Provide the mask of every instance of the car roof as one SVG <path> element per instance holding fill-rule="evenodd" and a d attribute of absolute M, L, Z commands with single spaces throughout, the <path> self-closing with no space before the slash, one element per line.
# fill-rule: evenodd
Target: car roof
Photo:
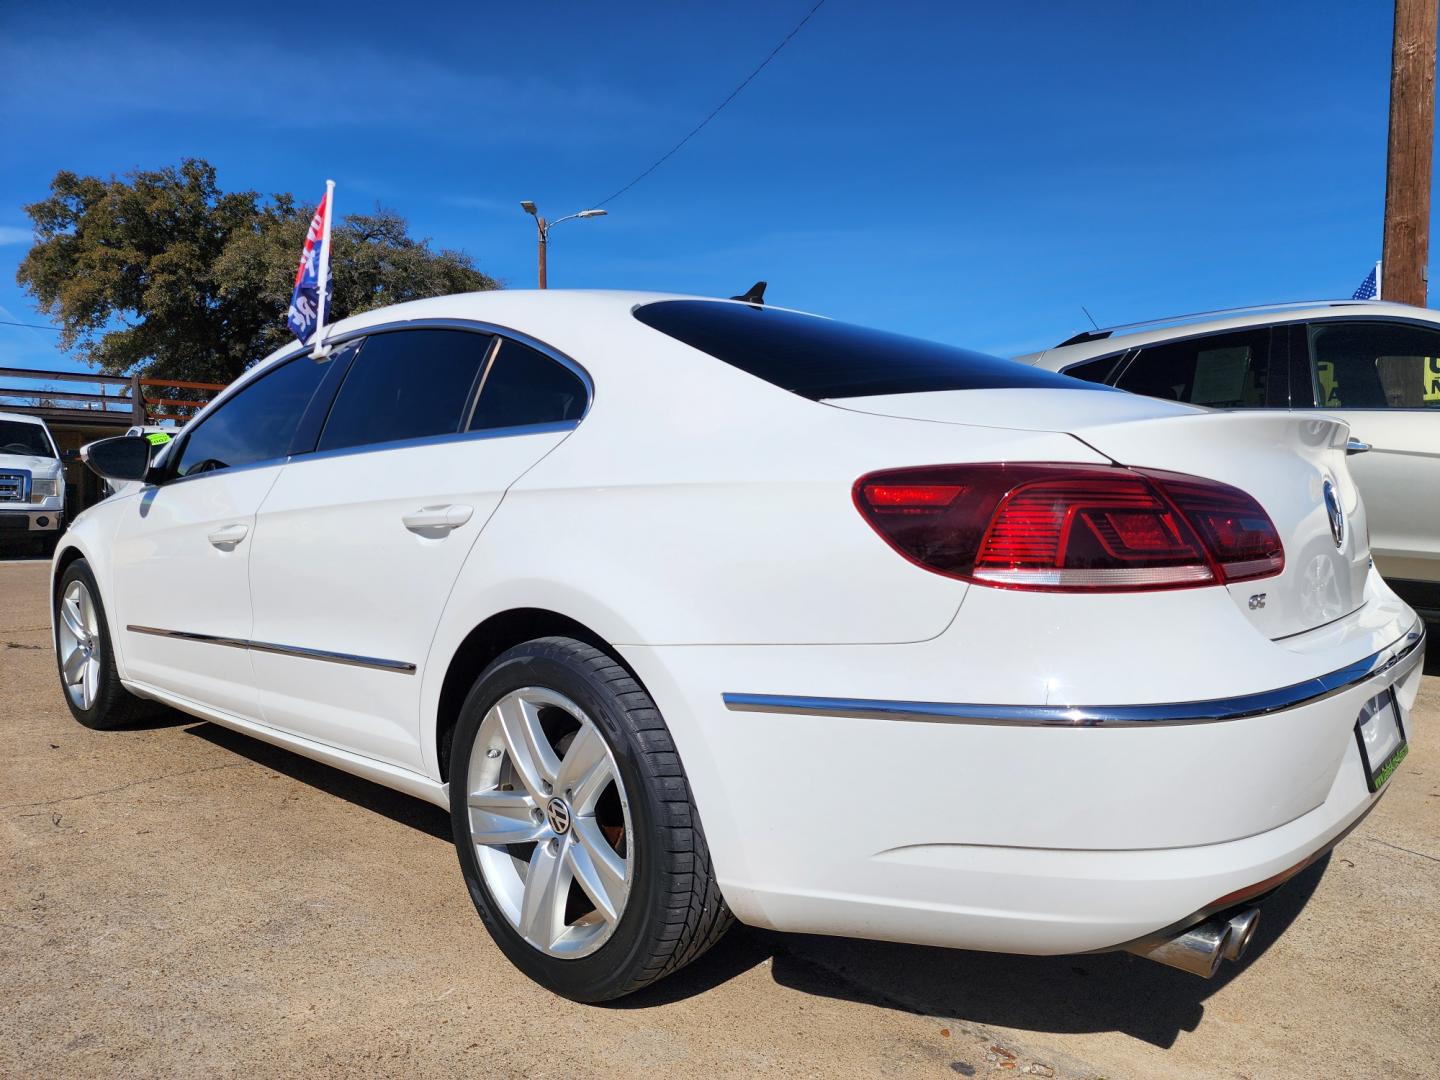
<path fill-rule="evenodd" d="M 733 300 L 676 293 L 606 290 L 521 290 L 502 289 L 434 297 L 386 306 L 343 319 L 327 327 L 327 341 L 378 326 L 391 326 L 406 322 L 431 323 L 449 321 L 475 323 L 536 341 L 571 358 L 582 367 L 607 379 L 655 385 L 656 369 L 634 347 L 640 343 L 668 342 L 670 348 L 687 348 L 632 317 L 636 307 L 669 300 L 691 300 L 748 307 L 753 305 Z M 252 366 L 188 421 L 193 424 L 272 366 L 305 351 L 293 340 Z M 794 310 L 766 304 L 771 310 Z"/>
<path fill-rule="evenodd" d="M 1308 321 L 1366 318 L 1399 318 L 1440 324 L 1440 314 L 1431 309 L 1385 301 L 1332 300 L 1289 303 L 1176 316 L 1082 333 L 1054 347 L 1014 358 L 1020 362 L 1057 370 L 1097 357 L 1116 353 L 1145 345 L 1232 330 Z"/>
<path fill-rule="evenodd" d="M 0 420 L 28 423 L 43 427 L 47 427 L 42 418 L 28 414 L 0 411 Z"/>

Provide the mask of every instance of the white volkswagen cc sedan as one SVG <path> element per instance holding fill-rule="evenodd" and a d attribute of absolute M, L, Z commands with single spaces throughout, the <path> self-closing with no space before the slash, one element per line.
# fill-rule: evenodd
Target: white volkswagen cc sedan
<path fill-rule="evenodd" d="M 108 479 L 143 481 L 77 517 L 54 560 L 54 627 L 62 688 L 79 722 L 118 727 L 148 702 L 164 703 L 448 808 L 464 880 L 489 933 L 520 969 L 561 995 L 592 1002 L 632 992 L 700 955 L 735 919 L 775 929 L 1032 954 L 1127 949 L 1203 975 L 1246 948 L 1260 899 L 1331 847 L 1372 808 L 1404 753 L 1423 652 L 1423 626 L 1372 570 L 1363 508 L 1346 467 L 1347 426 L 1325 417 L 1215 412 L 1127 394 L 972 352 L 752 303 L 644 294 L 507 291 L 422 300 L 337 323 L 323 361 L 297 346 L 256 364 L 157 454 L 139 437 L 92 444 L 87 460 Z"/>

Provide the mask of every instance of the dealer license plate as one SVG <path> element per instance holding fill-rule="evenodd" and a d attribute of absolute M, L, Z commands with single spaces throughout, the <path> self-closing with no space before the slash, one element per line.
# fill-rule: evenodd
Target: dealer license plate
<path fill-rule="evenodd" d="M 1387 689 L 1365 703 L 1357 720 L 1356 733 L 1369 790 L 1374 793 L 1381 788 L 1409 752 L 1400 711 L 1393 689 Z"/>

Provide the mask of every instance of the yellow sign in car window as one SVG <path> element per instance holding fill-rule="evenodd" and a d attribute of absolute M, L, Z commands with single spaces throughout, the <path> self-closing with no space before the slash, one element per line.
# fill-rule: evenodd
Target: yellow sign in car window
<path fill-rule="evenodd" d="M 152 432 L 145 434 L 145 437 L 152 446 L 161 446 L 171 441 L 171 436 L 165 432 Z"/>
<path fill-rule="evenodd" d="M 1440 402 L 1440 357 L 1427 357 L 1422 369 L 1424 382 L 1423 393 L 1423 400 L 1427 402 Z"/>

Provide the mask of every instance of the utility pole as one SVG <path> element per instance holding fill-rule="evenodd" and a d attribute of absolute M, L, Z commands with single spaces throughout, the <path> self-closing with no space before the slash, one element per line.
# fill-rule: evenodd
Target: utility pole
<path fill-rule="evenodd" d="M 544 218 L 537 215 L 536 219 L 538 227 L 538 288 L 547 289 L 547 250 L 548 232 L 546 223 Z"/>
<path fill-rule="evenodd" d="M 1432 156 L 1437 48 L 1437 0 L 1396 0 L 1393 40 L 1385 214 L 1382 261 L 1383 299 L 1422 306 L 1426 304 Z"/>

